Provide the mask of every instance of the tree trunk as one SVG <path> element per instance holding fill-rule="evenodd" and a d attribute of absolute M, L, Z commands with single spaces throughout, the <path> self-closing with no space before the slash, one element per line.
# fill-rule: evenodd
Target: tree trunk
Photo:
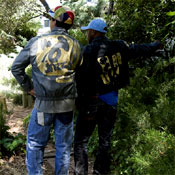
<path fill-rule="evenodd" d="M 23 92 L 22 98 L 23 106 L 24 108 L 28 107 L 28 96 L 26 92 Z"/>
<path fill-rule="evenodd" d="M 7 112 L 7 109 L 6 98 L 0 96 L 0 102 L 2 105 L 2 107 L 3 111 Z"/>
<path fill-rule="evenodd" d="M 108 15 L 109 15 L 113 12 L 114 0 L 110 0 L 109 3 Z"/>
<path fill-rule="evenodd" d="M 31 95 L 28 95 L 28 106 L 29 108 L 33 107 L 33 99 Z"/>

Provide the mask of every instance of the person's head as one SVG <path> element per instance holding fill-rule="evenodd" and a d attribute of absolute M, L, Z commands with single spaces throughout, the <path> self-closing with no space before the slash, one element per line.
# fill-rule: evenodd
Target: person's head
<path fill-rule="evenodd" d="M 50 27 L 51 31 L 54 27 L 58 26 L 56 27 L 62 27 L 66 29 L 66 30 L 70 29 L 73 24 L 74 19 L 74 15 L 73 11 L 71 11 L 68 7 L 58 6 L 57 7 L 51 10 L 51 9 L 49 10 L 50 22 Z"/>
<path fill-rule="evenodd" d="M 103 20 L 99 18 L 98 19 L 94 19 L 87 25 L 89 26 L 84 26 L 80 28 L 83 30 L 88 30 L 87 37 L 87 38 L 89 42 L 89 43 L 95 38 L 99 36 L 104 36 L 107 31 L 107 25 L 104 20 Z"/>

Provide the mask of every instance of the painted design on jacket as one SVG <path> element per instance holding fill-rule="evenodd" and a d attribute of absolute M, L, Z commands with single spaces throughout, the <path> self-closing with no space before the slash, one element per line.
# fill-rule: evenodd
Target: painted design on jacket
<path fill-rule="evenodd" d="M 72 82 L 73 80 L 73 75 L 74 69 L 76 66 L 79 60 L 80 56 L 80 47 L 77 41 L 74 41 L 70 38 L 64 35 L 51 35 L 49 36 L 40 38 L 38 41 L 38 45 L 37 54 L 36 60 L 38 69 L 45 75 L 48 76 L 56 76 L 56 82 L 61 83 Z"/>
<path fill-rule="evenodd" d="M 100 65 L 102 69 L 102 72 L 101 77 L 103 81 L 104 84 L 110 84 L 112 79 L 116 77 L 116 76 L 120 74 L 120 65 L 122 64 L 121 55 L 119 52 L 113 55 L 112 56 L 112 60 L 114 68 L 112 68 L 112 66 L 110 62 L 110 60 L 108 56 L 101 57 L 100 56 L 97 60 Z"/>

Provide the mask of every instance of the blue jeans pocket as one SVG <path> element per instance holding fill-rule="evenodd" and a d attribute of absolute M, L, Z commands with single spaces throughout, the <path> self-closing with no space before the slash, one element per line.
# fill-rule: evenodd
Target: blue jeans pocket
<path fill-rule="evenodd" d="M 44 113 L 42 112 L 37 112 L 37 124 L 42 125 L 40 126 L 44 126 L 45 125 L 44 120 Z"/>
<path fill-rule="evenodd" d="M 53 119 L 53 115 L 52 114 L 48 114 L 43 112 L 39 112 L 38 110 L 37 115 L 37 124 L 43 126 L 50 126 L 52 123 Z"/>

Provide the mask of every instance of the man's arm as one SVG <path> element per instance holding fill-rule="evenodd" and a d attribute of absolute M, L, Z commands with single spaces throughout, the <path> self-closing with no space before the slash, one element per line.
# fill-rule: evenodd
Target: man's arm
<path fill-rule="evenodd" d="M 33 88 L 30 78 L 26 75 L 25 70 L 25 69 L 30 63 L 30 48 L 31 42 L 29 41 L 27 45 L 25 47 L 19 54 L 14 61 L 11 68 L 11 71 L 13 75 L 24 90 L 28 92 L 32 90 Z"/>
<path fill-rule="evenodd" d="M 163 45 L 159 42 L 161 41 L 154 41 L 156 42 L 145 44 L 133 44 L 129 45 L 129 47 L 131 58 L 132 56 L 135 57 L 146 56 L 150 57 L 151 56 L 156 55 L 156 51 L 160 49 L 162 49 Z"/>
<path fill-rule="evenodd" d="M 132 44 L 128 45 L 125 41 L 121 40 L 117 40 L 116 42 L 116 46 L 127 56 L 128 60 L 138 57 L 140 57 L 144 56 L 149 57 L 155 55 L 156 55 L 156 51 L 163 48 L 163 45 L 159 42 L 161 41 L 156 41 L 152 43 L 138 44 Z"/>

